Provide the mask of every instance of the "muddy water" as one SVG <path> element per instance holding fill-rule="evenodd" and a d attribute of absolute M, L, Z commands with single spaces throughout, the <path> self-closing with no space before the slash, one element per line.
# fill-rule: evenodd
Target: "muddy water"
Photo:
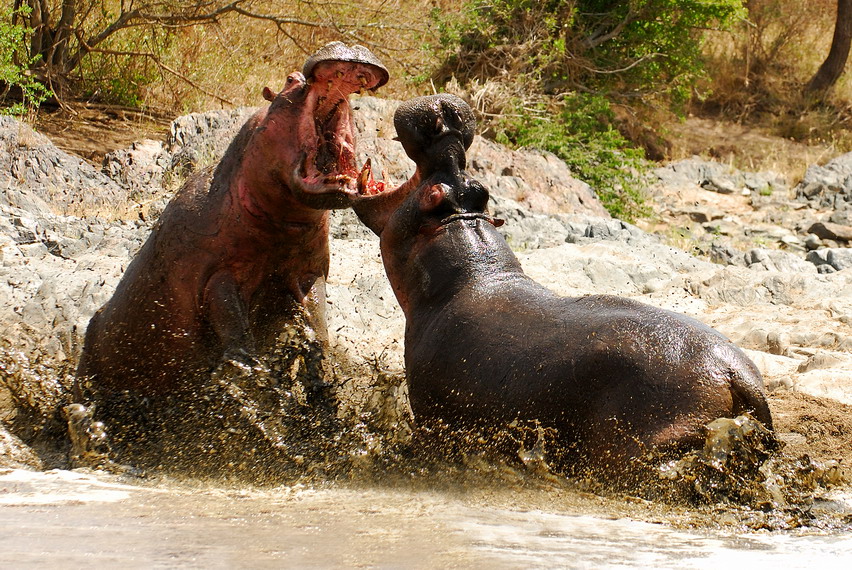
<path fill-rule="evenodd" d="M 615 502 L 574 490 L 524 486 L 516 488 L 478 487 L 429 489 L 411 485 L 388 487 L 379 485 L 285 486 L 270 489 L 230 488 L 163 481 L 141 484 L 101 473 L 70 471 L 34 472 L 8 469 L 0 473 L 0 563 L 1 567 L 126 568 L 336 567 L 421 568 L 450 567 L 502 568 L 557 567 L 587 568 L 632 567 L 722 568 L 728 563 L 743 567 L 837 567 L 852 558 L 852 536 L 845 530 L 750 531 L 720 519 L 713 524 L 693 513 L 636 500 Z M 832 496 L 831 508 L 852 510 L 852 494 Z"/>

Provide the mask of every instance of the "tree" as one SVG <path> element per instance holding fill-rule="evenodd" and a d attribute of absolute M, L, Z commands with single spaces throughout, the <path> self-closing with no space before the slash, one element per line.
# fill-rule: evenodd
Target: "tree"
<path fill-rule="evenodd" d="M 300 18 L 282 17 L 255 11 L 256 0 L 195 0 L 190 2 L 145 0 L 120 0 L 112 2 L 101 0 L 15 0 L 12 25 L 17 23 L 16 19 L 27 18 L 30 32 L 29 54 L 34 64 L 33 70 L 40 80 L 61 91 L 87 55 L 94 53 L 110 53 L 151 59 L 165 72 L 181 76 L 179 71 L 168 66 L 154 49 L 116 49 L 109 47 L 109 41 L 122 31 L 144 28 L 172 31 L 182 27 L 214 24 L 229 16 L 236 15 L 270 22 L 286 35 L 288 26 L 320 27 L 323 23 Z M 28 10 L 19 12 L 22 3 Z"/>
<path fill-rule="evenodd" d="M 679 103 L 687 98 L 696 79 L 703 74 L 701 48 L 704 31 L 709 28 L 727 28 L 744 15 L 743 0 L 635 0 L 616 2 L 604 0 L 466 0 L 460 15 L 445 17 L 440 39 L 446 54 L 445 63 L 436 76 L 437 81 L 452 75 L 462 83 L 471 80 L 484 81 L 505 76 L 516 80 L 519 74 L 527 74 L 525 88 L 530 91 L 536 82 L 547 92 L 555 93 L 570 90 L 591 91 L 633 99 L 645 96 L 664 95 Z"/>
<path fill-rule="evenodd" d="M 805 88 L 806 93 L 817 95 L 825 93 L 832 88 L 844 71 L 852 43 L 852 0 L 838 0 L 836 22 L 832 42 L 828 56 Z"/>
<path fill-rule="evenodd" d="M 368 0 L 356 6 L 337 0 L 15 0 L 11 13 L 11 25 L 27 28 L 28 73 L 60 94 L 80 95 L 80 85 L 97 77 L 103 85 L 111 83 L 127 95 L 123 102 L 133 105 L 142 102 L 139 86 L 176 78 L 213 98 L 229 104 L 204 77 L 198 78 L 199 66 L 190 53 L 177 53 L 185 47 L 179 43 L 187 37 L 208 38 L 213 43 L 237 29 L 254 38 L 254 43 L 268 42 L 275 55 L 280 55 L 284 49 L 308 55 L 321 43 L 334 39 L 363 44 L 387 61 L 390 53 L 397 55 L 400 50 L 385 49 L 387 38 L 406 37 L 412 31 L 395 26 L 394 5 L 386 0 Z M 222 32 L 215 40 L 199 30 L 215 28 Z M 223 45 L 221 51 L 231 54 L 231 45 Z"/>

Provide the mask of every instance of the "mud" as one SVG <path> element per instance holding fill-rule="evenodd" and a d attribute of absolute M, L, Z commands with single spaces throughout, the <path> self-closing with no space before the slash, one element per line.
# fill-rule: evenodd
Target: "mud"
<path fill-rule="evenodd" d="M 852 530 L 852 504 L 832 497 L 850 493 L 848 465 L 849 409 L 845 405 L 796 394 L 775 395 L 772 402 L 779 423 L 777 437 L 748 416 L 718 420 L 708 426 L 706 446 L 674 460 L 647 457 L 657 476 L 642 481 L 629 492 L 598 478 L 579 475 L 567 477 L 552 466 L 560 463 L 562 452 L 555 444 L 555 434 L 536 422 L 515 422 L 483 431 L 458 432 L 441 425 L 416 426 L 410 417 L 399 376 L 385 374 L 377 364 L 371 373 L 337 366 L 324 375 L 318 346 L 282 337 L 278 359 L 264 372 L 231 367 L 216 371 L 191 403 L 183 398 L 154 403 L 137 400 L 98 402 L 110 436 L 110 462 L 94 454 L 89 465 L 157 486 L 166 481 L 243 488 L 269 488 L 285 484 L 403 490 L 468 495 L 522 493 L 528 508 L 552 509 L 555 498 L 594 516 L 626 516 L 692 528 L 726 528 L 780 531 L 819 529 L 831 532 Z M 92 444 L 76 444 L 70 453 L 81 466 L 79 449 L 93 449 Z M 369 400 L 353 401 L 355 393 L 374 395 Z"/>

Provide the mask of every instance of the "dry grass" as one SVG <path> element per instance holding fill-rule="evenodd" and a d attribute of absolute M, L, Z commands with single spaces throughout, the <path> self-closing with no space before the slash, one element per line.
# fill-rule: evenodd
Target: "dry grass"
<path fill-rule="evenodd" d="M 838 152 L 852 150 L 849 128 L 852 124 L 852 111 L 848 103 L 852 98 L 852 76 L 842 77 L 828 98 L 818 104 L 804 95 L 803 89 L 828 54 L 835 22 L 835 0 L 790 1 L 784 0 L 750 0 L 750 19 L 731 32 L 712 32 L 708 34 L 705 49 L 710 80 L 698 88 L 699 96 L 695 111 L 705 117 L 722 118 L 764 130 L 765 134 L 834 149 Z"/>
<path fill-rule="evenodd" d="M 836 145 L 811 141 L 802 142 L 779 137 L 771 126 L 747 125 L 705 117 L 690 117 L 685 120 L 672 122 L 667 125 L 667 135 L 671 143 L 670 158 L 674 160 L 686 158 L 696 155 L 728 164 L 732 167 L 747 171 L 773 171 L 784 175 L 790 184 L 800 180 L 808 166 L 823 163 L 841 153 Z"/>
<path fill-rule="evenodd" d="M 148 104 L 181 112 L 212 109 L 232 105 L 255 105 L 261 102 L 261 91 L 266 85 L 275 90 L 282 88 L 285 78 L 291 71 L 300 69 L 307 56 L 328 41 L 339 40 L 349 44 L 359 43 L 371 49 L 389 69 L 392 81 L 381 90 L 386 95 L 404 97 L 428 89 L 428 85 L 415 85 L 410 79 L 423 74 L 435 64 L 421 47 L 424 38 L 433 37 L 432 22 L 422 2 L 410 0 L 366 0 L 351 4 L 322 0 L 265 0 L 254 4 L 257 12 L 321 23 L 321 27 L 289 26 L 280 30 L 267 22 L 236 17 L 226 18 L 215 26 L 183 28 L 178 31 L 167 63 L 201 87 L 207 94 L 174 76 L 164 76 L 148 88 L 143 96 Z M 442 8 L 454 3 L 434 0 L 428 7 Z"/>

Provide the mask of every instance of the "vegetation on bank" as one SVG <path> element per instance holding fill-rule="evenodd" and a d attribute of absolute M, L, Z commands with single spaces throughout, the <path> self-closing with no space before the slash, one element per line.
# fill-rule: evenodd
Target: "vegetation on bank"
<path fill-rule="evenodd" d="M 30 69 L 38 64 L 39 56 L 31 56 L 28 52 L 26 40 L 33 30 L 20 21 L 30 13 L 31 9 L 27 6 L 16 8 L 1 6 L 0 11 L 0 103 L 4 102 L 5 96 L 15 88 L 19 93 L 19 97 L 4 106 L 0 106 L 0 114 L 21 115 L 38 106 L 46 100 L 51 92 L 30 73 Z"/>
<path fill-rule="evenodd" d="M 454 79 L 462 89 L 471 92 L 490 129 L 503 141 L 519 146 L 535 146 L 554 152 L 597 191 L 603 204 L 615 216 L 631 219 L 644 213 L 642 194 L 643 152 L 619 133 L 612 105 L 636 106 L 658 104 L 678 111 L 689 99 L 692 87 L 704 74 L 701 56 L 703 29 L 727 29 L 745 13 L 741 0 L 638 0 L 615 3 L 599 0 L 469 0 L 457 15 L 439 16 L 440 42 L 435 48 L 441 63 L 432 76 L 440 85 Z"/>
<path fill-rule="evenodd" d="M 580 177 L 591 184 L 613 215 L 629 219 L 645 213 L 640 189 L 646 154 L 653 160 L 667 157 L 666 133 L 656 127 L 688 112 L 765 125 L 784 137 L 832 143 L 840 151 L 849 150 L 850 84 L 843 77 L 833 90 L 816 97 L 803 92 L 830 48 L 836 8 L 841 0 L 638 0 L 611 3 L 603 0 L 431 0 L 428 10 L 414 0 L 369 0 L 345 4 L 332 0 L 212 0 L 181 2 L 154 0 L 15 0 L 13 7 L 0 7 L 0 104 L 5 112 L 20 113 L 37 108 L 50 96 L 60 103 L 80 99 L 174 114 L 219 106 L 257 104 L 262 86 L 279 87 L 284 76 L 318 46 L 333 39 L 366 45 L 387 64 L 395 80 L 383 92 L 389 96 L 406 97 L 435 90 L 451 90 L 465 97 L 477 111 L 482 133 L 508 145 L 540 147 L 561 156 Z"/>

